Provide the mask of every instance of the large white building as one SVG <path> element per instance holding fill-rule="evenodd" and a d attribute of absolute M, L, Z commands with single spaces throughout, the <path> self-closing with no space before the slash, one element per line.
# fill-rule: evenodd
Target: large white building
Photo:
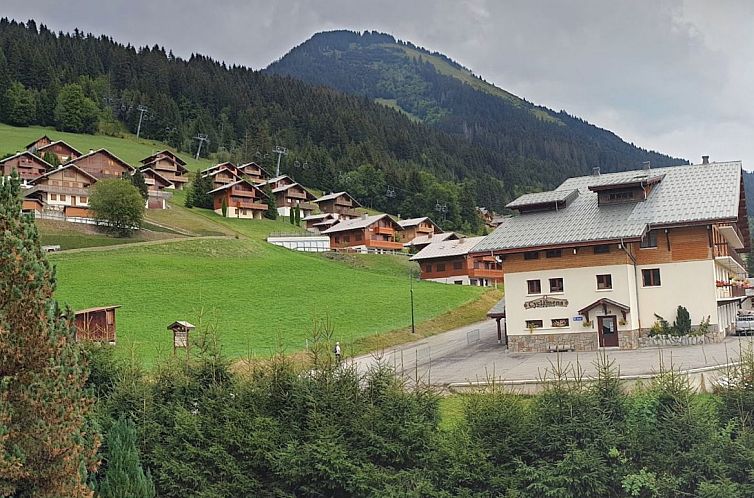
<path fill-rule="evenodd" d="M 507 206 L 520 214 L 504 221 L 496 230 L 473 248 L 473 253 L 503 257 L 505 297 L 505 321 L 509 347 L 516 351 L 544 351 L 556 349 L 594 350 L 600 347 L 638 348 L 659 316 L 672 323 L 679 305 L 687 307 L 694 327 L 709 318 L 710 340 L 720 340 L 735 327 L 736 312 L 745 293 L 741 282 L 747 274 L 738 251 L 748 250 L 749 235 L 741 162 L 709 163 L 706 159 L 699 165 L 600 174 L 568 179 L 554 191 L 522 195 Z"/>

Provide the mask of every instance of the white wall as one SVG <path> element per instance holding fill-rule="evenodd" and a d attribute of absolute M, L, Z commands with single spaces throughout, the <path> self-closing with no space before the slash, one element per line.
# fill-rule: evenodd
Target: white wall
<path fill-rule="evenodd" d="M 330 250 L 330 239 L 326 236 L 319 236 L 315 237 L 307 236 L 302 237 L 292 236 L 276 236 L 274 237 L 268 237 L 267 240 L 271 244 L 293 250 L 305 252 L 325 252 Z"/>

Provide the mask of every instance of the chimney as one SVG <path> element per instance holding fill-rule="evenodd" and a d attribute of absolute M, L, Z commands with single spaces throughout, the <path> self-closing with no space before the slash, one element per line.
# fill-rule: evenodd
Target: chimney
<path fill-rule="evenodd" d="M 649 161 L 644 161 L 642 166 L 642 170 L 647 171 L 649 171 L 651 168 L 651 162 Z"/>
<path fill-rule="evenodd" d="M 600 176 L 600 167 L 594 167 L 592 171 L 592 176 Z"/>
<path fill-rule="evenodd" d="M 709 164 L 709 155 L 703 155 L 702 158 L 702 164 Z"/>
<path fill-rule="evenodd" d="M 363 213 L 362 215 L 362 219 L 366 220 L 368 217 L 368 213 Z"/>

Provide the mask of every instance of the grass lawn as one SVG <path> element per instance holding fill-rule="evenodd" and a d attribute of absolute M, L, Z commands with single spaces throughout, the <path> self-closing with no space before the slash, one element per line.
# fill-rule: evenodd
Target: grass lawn
<path fill-rule="evenodd" d="M 132 238 L 125 238 L 115 237 L 104 233 L 89 225 L 48 220 L 36 220 L 39 233 L 41 245 L 60 245 L 62 250 L 116 245 L 179 237 L 181 236 L 175 233 L 150 231 L 135 234 Z"/>
<path fill-rule="evenodd" d="M 15 127 L 0 123 L 0 156 L 25 150 L 26 145 L 41 136 L 46 135 L 55 140 L 63 140 L 83 153 L 87 153 L 91 149 L 105 148 L 133 166 L 138 165 L 140 160 L 155 152 L 166 148 L 165 144 L 153 140 L 141 139 L 137 142 L 135 136 L 128 135 L 123 138 L 96 135 L 76 134 L 57 131 L 53 128 L 37 127 Z M 195 160 L 192 156 L 185 153 L 179 153 L 180 157 L 187 162 L 187 167 L 192 171 L 208 167 L 213 161 L 206 159 Z"/>
<path fill-rule="evenodd" d="M 171 336 L 165 327 L 173 321 L 183 319 L 194 322 L 202 309 L 209 313 L 218 327 L 224 351 L 231 356 L 238 357 L 250 353 L 260 356 L 270 356 L 279 344 L 289 353 L 304 349 L 315 317 L 329 316 L 335 328 L 335 337 L 346 345 L 362 337 L 407 326 L 411 322 L 407 278 L 356 268 L 312 254 L 297 253 L 251 240 L 188 240 L 152 246 L 125 247 L 116 251 L 50 255 L 57 268 L 58 283 L 57 300 L 71 305 L 74 309 L 109 304 L 124 305 L 118 312 L 118 348 L 125 353 L 133 348 L 149 365 L 160 354 L 167 354 L 171 347 Z M 418 282 L 415 286 L 416 317 L 420 323 L 477 298 L 484 290 L 477 288 Z"/>

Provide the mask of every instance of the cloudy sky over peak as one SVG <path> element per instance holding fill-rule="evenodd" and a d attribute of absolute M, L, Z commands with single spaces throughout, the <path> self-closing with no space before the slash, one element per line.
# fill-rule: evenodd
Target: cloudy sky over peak
<path fill-rule="evenodd" d="M 608 0 L 559 1 L 553 0 L 440 0 L 383 1 L 337 0 L 282 1 L 230 0 L 66 0 L 3 0 L 0 15 L 21 20 L 32 18 L 57 31 L 81 30 L 111 36 L 120 41 L 136 45 L 159 44 L 183 57 L 198 52 L 229 63 L 263 68 L 318 31 L 336 29 L 379 30 L 449 56 L 492 83 L 540 105 L 566 111 L 612 131 L 638 145 L 695 161 L 707 153 L 715 160 L 742 159 L 747 170 L 754 167 L 754 2 L 726 0 Z"/>

